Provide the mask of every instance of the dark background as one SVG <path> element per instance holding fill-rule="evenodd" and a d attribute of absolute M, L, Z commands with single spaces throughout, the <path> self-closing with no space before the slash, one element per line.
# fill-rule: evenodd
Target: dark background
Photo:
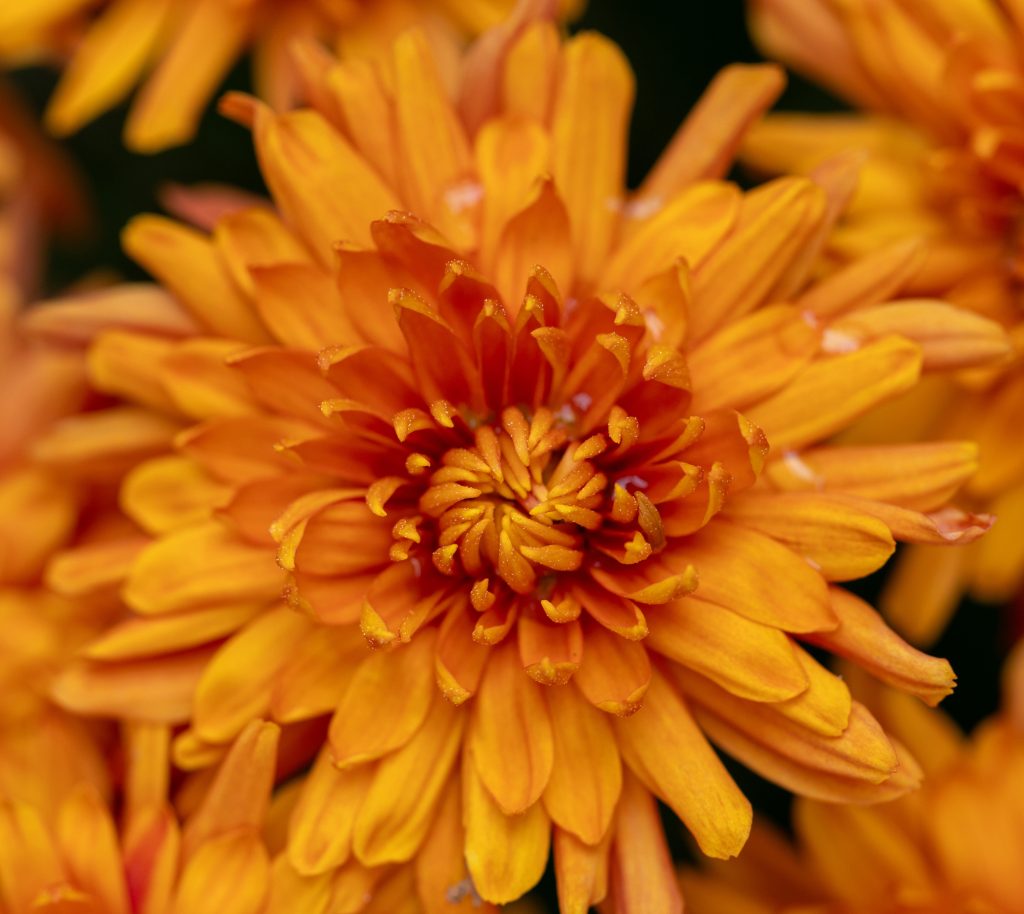
<path fill-rule="evenodd" d="M 713 75 L 725 64 L 762 60 L 748 38 L 741 0 L 592 0 L 578 28 L 597 29 L 619 42 L 637 74 L 637 101 L 633 121 L 629 181 L 637 185 Z M 158 191 L 169 183 L 225 182 L 253 190 L 263 189 L 247 132 L 211 111 L 204 118 L 197 140 L 189 146 L 146 157 L 129 154 L 120 143 L 124 106 L 91 124 L 64 144 L 82 169 L 98 219 L 86 240 L 57 246 L 51 258 L 44 292 L 55 293 L 98 267 L 111 268 L 129 279 L 143 275 L 121 252 L 118 238 L 121 227 L 135 213 L 159 210 Z M 968 729 L 996 708 L 998 701 L 998 669 L 1009 637 L 1010 613 L 966 602 L 934 652 L 951 658 L 962 684 L 943 707 Z M 785 793 L 729 763 L 757 808 L 784 822 L 788 804 Z M 840 102 L 793 76 L 779 107 L 798 110 L 826 110 L 840 108 Z M 37 69 L 15 73 L 13 80 L 40 113 L 56 79 L 52 73 Z M 249 89 L 247 60 L 231 73 L 227 88 Z M 668 830 L 676 851 L 685 853 L 681 825 L 670 823 Z M 882 582 L 879 575 L 857 586 L 862 595 L 872 598 Z M 540 894 L 553 900 L 553 882 L 548 874 Z"/>

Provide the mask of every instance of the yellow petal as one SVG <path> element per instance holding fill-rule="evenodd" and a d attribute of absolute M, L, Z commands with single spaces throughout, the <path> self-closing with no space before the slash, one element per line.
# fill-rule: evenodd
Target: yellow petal
<path fill-rule="evenodd" d="M 667 603 L 660 612 L 647 640 L 647 645 L 654 651 L 702 674 L 732 693 L 749 700 L 775 702 L 794 697 L 808 687 L 807 676 L 795 655 L 789 638 L 779 630 L 749 620 L 723 607 L 691 596 Z"/>
<path fill-rule="evenodd" d="M 584 843 L 572 833 L 555 826 L 553 836 L 553 852 L 560 914 L 587 914 L 591 907 L 604 900 L 608 886 L 609 847 L 612 829 L 600 844 L 593 846 Z"/>
<path fill-rule="evenodd" d="M 432 706 L 422 726 L 404 746 L 381 761 L 358 812 L 353 833 L 353 849 L 358 859 L 367 867 L 408 860 L 417 852 L 431 827 L 433 813 L 459 752 L 466 713 L 453 708 L 438 692 L 434 692 Z"/>
<path fill-rule="evenodd" d="M 148 532 L 157 535 L 190 526 L 208 518 L 214 509 L 224 503 L 230 490 L 212 478 L 192 460 L 176 456 L 166 456 L 147 461 L 134 469 L 124 480 L 120 492 L 120 506 L 126 514 Z"/>
<path fill-rule="evenodd" d="M 153 152 L 188 141 L 195 131 L 204 108 L 215 88 L 227 72 L 240 51 L 250 26 L 250 14 L 248 8 L 232 9 L 220 4 L 195 4 L 187 10 L 158 66 L 134 101 L 125 126 L 125 143 L 138 152 Z"/>
<path fill-rule="evenodd" d="M 564 687 L 553 687 L 547 691 L 547 702 L 550 713 L 554 738 L 554 760 L 551 776 L 543 794 L 544 806 L 554 823 L 589 845 L 597 844 L 607 832 L 613 816 L 622 781 L 621 765 L 613 731 L 605 714 L 593 708 L 575 691 Z"/>
<path fill-rule="evenodd" d="M 276 676 L 290 657 L 292 649 L 308 636 L 312 626 L 307 618 L 288 607 L 282 606 L 264 612 L 234 635 L 216 651 L 198 685 L 194 699 L 193 726 L 198 736 L 207 742 L 222 743 L 231 740 L 252 720 L 267 713 Z"/>
<path fill-rule="evenodd" d="M 310 773 L 304 780 L 300 796 L 289 823 L 287 857 L 298 873 L 309 876 L 327 873 L 344 863 L 349 856 L 354 823 L 364 797 L 373 780 L 375 769 L 374 765 L 361 765 L 340 772 L 335 766 L 329 749 L 324 749 L 319 754 Z"/>
<path fill-rule="evenodd" d="M 263 823 L 275 774 L 280 728 L 272 722 L 252 721 L 234 742 L 203 797 L 201 804 L 188 820 L 183 835 L 183 849 L 186 860 L 212 839 L 249 830 L 256 834 Z"/>
<path fill-rule="evenodd" d="M 466 745 L 481 782 L 485 785 L 502 811 L 510 815 L 521 813 L 539 800 L 551 774 L 554 748 L 551 719 L 540 686 L 525 675 L 515 649 L 509 645 L 496 649 L 485 670 L 479 691 L 474 698 Z"/>
<path fill-rule="evenodd" d="M 137 560 L 124 589 L 124 599 L 139 613 L 160 613 L 220 604 L 271 599 L 282 591 L 284 582 L 281 571 L 275 563 L 272 551 L 246 544 L 219 523 L 211 522 L 169 534 L 148 547 Z"/>
<path fill-rule="evenodd" d="M 106 804 L 93 787 L 82 786 L 74 791 L 62 805 L 58 826 L 58 834 L 66 863 L 78 887 L 101 903 L 104 911 L 114 914 L 127 914 L 129 907 L 128 891 L 123 874 L 117 832 Z"/>
<path fill-rule="evenodd" d="M 270 868 L 267 853 L 255 832 L 241 830 L 216 837 L 204 843 L 188 861 L 182 872 L 172 908 L 173 914 L 263 914 L 270 887 Z"/>
<path fill-rule="evenodd" d="M 68 65 L 61 80 L 50 101 L 46 113 L 46 125 L 57 134 L 71 133 L 122 99 L 128 92 L 141 73 L 156 44 L 172 5 L 170 0 L 119 0 L 108 6 L 90 26 Z"/>
<path fill-rule="evenodd" d="M 655 800 L 633 775 L 626 773 L 615 826 L 615 834 L 611 849 L 609 872 L 609 896 L 615 910 L 628 914 L 657 911 L 666 914 L 682 914 L 683 902 Z"/>
<path fill-rule="evenodd" d="M 142 215 L 134 218 L 123 230 L 122 241 L 125 252 L 156 277 L 167 290 L 174 294 L 201 324 L 222 337 L 256 343 L 270 341 L 267 333 L 250 305 L 236 288 L 211 241 L 195 230 L 159 216 Z"/>
<path fill-rule="evenodd" d="M 702 851 L 711 857 L 726 858 L 738 855 L 749 833 L 752 820 L 752 807 L 731 778 L 694 721 L 682 697 L 664 678 L 657 674 L 653 677 L 643 708 L 630 718 L 615 718 L 615 729 L 626 764 L 678 814 L 696 839 Z"/>
<path fill-rule="evenodd" d="M 363 247 L 370 243 L 370 222 L 399 207 L 398 199 L 370 167 L 349 145 L 343 136 L 316 111 L 308 109 L 277 115 L 261 107 L 258 111 L 255 129 L 256 146 L 265 178 L 284 217 L 300 231 L 316 258 L 325 266 L 332 264 L 332 247 L 337 242 L 353 242 Z"/>
<path fill-rule="evenodd" d="M 552 175 L 569 212 L 576 263 L 583 280 L 593 280 L 600 271 L 609 248 L 622 202 L 628 121 L 633 101 L 634 81 L 628 64 L 617 46 L 595 33 L 584 33 L 571 40 L 565 47 L 552 117 Z"/>
<path fill-rule="evenodd" d="M 763 429 L 776 453 L 799 448 L 823 439 L 847 426 L 876 405 L 910 388 L 918 380 L 922 359 L 919 346 L 896 337 L 889 337 L 869 344 L 852 352 L 816 361 L 806 368 L 781 392 L 748 410 L 747 417 Z"/>
<path fill-rule="evenodd" d="M 471 760 L 466 759 L 463 764 L 463 819 L 466 831 L 465 858 L 476 891 L 486 901 L 501 904 L 515 900 L 535 885 L 543 874 L 547 860 L 550 840 L 550 823 L 541 804 L 536 803 L 519 815 L 507 816 L 501 811 L 479 777 Z"/>
<path fill-rule="evenodd" d="M 418 633 L 408 644 L 389 651 L 377 650 L 360 664 L 331 722 L 329 738 L 336 764 L 344 768 L 378 758 L 402 747 L 422 724 L 430 704 L 433 688 L 433 655 L 435 640 L 433 632 L 428 630 Z"/>

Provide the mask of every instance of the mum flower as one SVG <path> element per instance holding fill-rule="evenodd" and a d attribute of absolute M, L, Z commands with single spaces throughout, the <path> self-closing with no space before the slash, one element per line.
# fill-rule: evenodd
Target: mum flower
<path fill-rule="evenodd" d="M 861 149 L 867 154 L 861 186 L 843 225 L 832 237 L 830 257 L 836 264 L 868 252 L 894 252 L 911 237 L 921 242 L 921 263 L 910 289 L 920 294 L 941 296 L 963 308 L 999 321 L 1015 339 L 1014 356 L 998 368 L 923 388 L 893 411 L 881 413 L 869 428 L 903 440 L 969 434 L 980 446 L 980 469 L 967 486 L 964 504 L 996 513 L 1002 520 L 993 536 L 955 556 L 916 546 L 901 560 L 884 603 L 895 625 L 919 642 L 935 638 L 966 588 L 982 599 L 1003 603 L 1024 581 L 1024 545 L 1018 533 L 1024 520 L 1024 470 L 1016 435 L 1024 416 L 1024 375 L 1021 371 L 1019 224 L 1024 174 L 1020 168 L 1024 117 L 1011 100 L 1024 89 L 1022 20 L 1015 4 L 992 1 L 925 5 L 906 2 L 758 0 L 751 5 L 753 30 L 768 51 L 871 113 L 833 116 L 776 115 L 750 135 L 745 155 L 753 166 L 768 171 L 804 170 L 841 149 Z"/>
<path fill-rule="evenodd" d="M 238 737 L 201 798 L 181 821 L 167 802 L 169 775 L 167 757 L 169 733 L 166 727 L 146 724 L 128 725 L 123 739 L 127 762 L 120 828 L 109 807 L 90 784 L 79 784 L 51 814 L 25 801 L 0 801 L 0 901 L 6 914 L 89 912 L 106 914 L 259 914 L 266 909 L 270 892 L 270 862 L 262 831 L 273 778 L 278 729 L 274 724 L 254 722 Z"/>
<path fill-rule="evenodd" d="M 868 701 L 890 728 L 915 749 L 927 774 L 922 790 L 894 802 L 870 807 L 844 807 L 798 799 L 794 811 L 795 843 L 783 838 L 766 826 L 757 825 L 745 855 L 735 866 L 683 873 L 689 910 L 702 914 L 781 914 L 792 911 L 825 910 L 839 914 L 915 912 L 922 914 L 966 914 L 970 912 L 1015 912 L 1024 909 L 1019 863 L 1024 850 L 1024 739 L 1020 726 L 1021 654 L 1008 667 L 1018 680 L 1017 695 L 1008 694 L 1004 711 L 978 728 L 968 741 L 943 714 L 925 712 L 900 696 L 879 690 Z"/>
<path fill-rule="evenodd" d="M 338 892 L 357 900 L 394 867 L 413 875 L 417 899 L 430 912 L 455 899 L 509 902 L 537 883 L 553 846 L 562 910 L 578 913 L 607 895 L 621 911 L 678 911 L 681 903 L 653 797 L 675 810 L 708 855 L 728 858 L 743 846 L 751 810 L 707 740 L 792 790 L 843 802 L 891 799 L 917 784 L 917 765 L 804 645 L 839 653 L 932 703 L 953 688 L 949 665 L 909 648 L 863 603 L 832 584 L 877 570 L 901 539 L 938 543 L 973 540 L 990 521 L 943 507 L 974 467 L 974 447 L 961 443 L 845 448 L 822 443 L 878 403 L 915 385 L 922 368 L 978 365 L 1006 349 L 999 326 L 937 302 L 894 303 L 904 265 L 864 260 L 828 282 L 814 282 L 815 257 L 856 180 L 849 160 L 746 193 L 720 179 L 747 125 L 768 106 L 782 83 L 774 67 L 732 67 L 720 76 L 636 193 L 622 186 L 633 78 L 618 48 L 593 33 L 563 43 L 550 21 L 515 22 L 489 35 L 467 59 L 461 106 L 449 100 L 424 37 L 406 32 L 372 81 L 347 63 L 327 65 L 304 90 L 317 106 L 283 114 L 235 96 L 224 107 L 250 125 L 275 206 L 221 212 L 209 234 L 155 215 L 128 226 L 124 243 L 200 325 L 196 333 L 105 329 L 89 350 L 92 383 L 131 402 L 79 426 L 79 445 L 96 454 L 131 437 L 176 447 L 126 477 L 120 504 L 153 538 L 127 570 L 122 596 L 134 614 L 97 641 L 57 685 L 61 701 L 79 711 L 187 725 L 172 747 L 179 767 L 203 769 L 256 717 L 284 724 L 291 758 L 317 759 L 295 790 L 281 878 L 317 912 Z M 109 295 L 39 310 L 30 325 L 56 337 L 115 322 Z M 168 295 L 137 292 L 136 320 Z M 935 319 L 970 333 L 933 336 Z"/>
<path fill-rule="evenodd" d="M 186 142 L 193 136 L 204 109 L 231 68 L 247 50 L 252 50 L 256 91 L 276 108 L 292 104 L 302 62 L 292 59 L 289 49 L 294 41 L 314 39 L 357 56 L 378 54 L 398 32 L 416 22 L 428 29 L 449 63 L 464 39 L 498 23 L 512 10 L 512 0 L 382 0 L 341 2 L 262 0 L 47 0 L 8 0 L 0 11 L 0 60 L 12 65 L 64 57 L 67 64 L 45 116 L 50 129 L 60 134 L 72 133 L 126 97 L 141 82 L 125 126 L 125 143 L 138 152 L 153 152 Z M 566 11 L 578 11 L 580 4 L 571 0 L 562 4 Z"/>

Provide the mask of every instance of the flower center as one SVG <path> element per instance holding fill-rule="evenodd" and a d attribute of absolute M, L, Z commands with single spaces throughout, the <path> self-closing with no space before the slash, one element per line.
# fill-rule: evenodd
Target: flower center
<path fill-rule="evenodd" d="M 529 418 L 517 407 L 503 410 L 500 424 L 477 427 L 472 445 L 445 450 L 419 501 L 419 511 L 436 522 L 436 547 L 432 555 L 434 565 L 445 575 L 464 573 L 480 580 L 493 572 L 518 594 L 532 593 L 546 570 L 565 572 L 578 570 L 584 558 L 584 532 L 599 529 L 603 519 L 598 510 L 604 502 L 610 480 L 589 460 L 598 448 L 598 442 L 573 443 L 550 409 L 542 408 Z M 412 457 L 410 469 L 422 463 Z"/>

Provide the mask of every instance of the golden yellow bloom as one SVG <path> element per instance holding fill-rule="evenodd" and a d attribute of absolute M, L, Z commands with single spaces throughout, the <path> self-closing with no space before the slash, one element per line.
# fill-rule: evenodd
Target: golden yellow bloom
<path fill-rule="evenodd" d="M 376 56 L 400 30 L 416 23 L 427 29 L 450 65 L 464 39 L 497 24 L 513 10 L 513 0 L 220 0 L 6 0 L 0 9 L 0 61 L 13 65 L 40 59 L 67 58 L 66 68 L 46 114 L 47 124 L 55 133 L 71 133 L 120 101 L 141 82 L 125 127 L 125 142 L 136 151 L 153 152 L 189 141 L 208 102 L 231 67 L 248 48 L 252 50 L 257 93 L 275 107 L 288 107 L 294 102 L 301 69 L 312 62 L 291 56 L 295 41 L 315 39 L 354 56 Z M 561 0 L 563 11 L 577 13 L 582 4 L 577 0 Z M 547 0 L 536 0 L 535 6 L 547 6 Z"/>
<path fill-rule="evenodd" d="M 932 640 L 967 587 L 979 598 L 1005 602 L 1024 581 L 1024 466 L 1017 438 L 1024 415 L 1024 382 L 1020 354 L 1024 336 L 1021 312 L 1019 221 L 1022 213 L 1024 112 L 1015 101 L 1024 91 L 1022 16 L 1019 4 L 992 0 L 922 4 L 902 0 L 837 2 L 830 0 L 757 0 L 751 5 L 753 28 L 767 50 L 873 113 L 830 116 L 777 115 L 751 133 L 745 154 L 751 164 L 766 171 L 806 170 L 840 150 L 860 149 L 867 155 L 860 186 L 845 221 L 829 242 L 834 263 L 875 251 L 881 257 L 914 237 L 921 243 L 920 260 L 909 286 L 914 293 L 939 296 L 1002 323 L 1015 340 L 1015 356 L 999 368 L 924 387 L 891 411 L 883 411 L 868 425 L 872 434 L 903 440 L 969 435 L 980 444 L 980 469 L 968 485 L 964 503 L 976 510 L 990 510 L 1002 519 L 991 537 L 954 556 L 915 546 L 900 563 L 884 602 L 895 624 L 917 641 Z"/>
<path fill-rule="evenodd" d="M 405 32 L 379 65 L 325 64 L 304 90 L 316 106 L 281 115 L 251 99 L 231 97 L 225 108 L 250 124 L 275 205 L 222 212 L 209 234 L 154 215 L 128 226 L 125 246 L 168 290 L 119 291 L 122 318 L 179 300 L 197 329 L 100 331 L 88 354 L 93 384 L 129 402 L 83 419 L 73 442 L 50 439 L 45 450 L 55 465 L 132 440 L 175 450 L 138 466 L 123 482 L 121 506 L 153 539 L 128 569 L 122 594 L 133 614 L 93 644 L 57 687 L 61 701 L 77 711 L 188 725 L 172 745 L 180 768 L 204 769 L 258 716 L 283 724 L 291 760 L 316 758 L 311 772 L 291 789 L 287 847 L 275 875 L 319 912 L 344 891 L 356 910 L 372 884 L 394 871 L 414 885 L 413 910 L 512 901 L 540 879 L 553 844 L 562 910 L 579 913 L 607 894 L 621 911 L 678 911 L 681 904 L 653 797 L 664 799 L 712 857 L 731 857 L 744 845 L 752 813 L 706 738 L 782 785 L 827 800 L 869 802 L 898 796 L 917 783 L 917 765 L 803 644 L 838 653 L 933 704 L 953 688 L 949 665 L 907 647 L 866 604 L 833 585 L 880 568 L 900 540 L 939 543 L 973 540 L 990 521 L 944 507 L 975 466 L 974 446 L 961 443 L 845 448 L 822 443 L 880 402 L 915 385 L 922 369 L 979 366 L 1006 352 L 999 325 L 935 301 L 898 302 L 905 264 L 859 261 L 827 282 L 814 282 L 815 258 L 852 189 L 856 169 L 839 159 L 809 178 L 782 178 L 747 194 L 721 179 L 743 134 L 782 86 L 775 67 L 735 67 L 723 72 L 637 192 L 623 186 L 633 76 L 617 47 L 593 33 L 563 43 L 550 20 L 506 24 L 466 59 L 460 107 L 451 102 L 423 35 Z M 30 326 L 56 338 L 117 322 L 111 293 L 37 311 Z M 53 582 L 72 589 L 86 563 L 67 560 Z"/>
<path fill-rule="evenodd" d="M 968 741 L 943 714 L 924 711 L 901 696 L 879 689 L 867 700 L 882 720 L 913 748 L 927 771 L 922 789 L 891 803 L 868 807 L 844 807 L 798 799 L 794 811 L 795 845 L 758 822 L 744 855 L 733 867 L 713 867 L 683 873 L 689 911 L 699 914 L 791 914 L 826 911 L 830 914 L 1014 914 L 1024 909 L 1024 885 L 1020 877 L 1020 861 L 1024 855 L 1024 735 L 1019 694 L 1009 694 L 1005 711 L 978 728 Z M 1019 679 L 1024 670 L 1020 651 L 1011 665 Z"/>
<path fill-rule="evenodd" d="M 270 723 L 254 722 L 242 732 L 206 785 L 200 800 L 188 804 L 188 784 L 179 793 L 179 805 L 192 805 L 182 823 L 167 802 L 169 733 L 166 727 L 143 724 L 128 725 L 125 735 L 126 774 L 120 827 L 115 823 L 109 806 L 89 784 L 79 784 L 51 814 L 27 802 L 0 800 L 0 909 L 7 914 L 236 914 L 262 914 L 270 895 L 270 854 L 262 834 L 274 774 L 279 728 Z M 374 907 L 381 914 L 389 909 Z"/>

